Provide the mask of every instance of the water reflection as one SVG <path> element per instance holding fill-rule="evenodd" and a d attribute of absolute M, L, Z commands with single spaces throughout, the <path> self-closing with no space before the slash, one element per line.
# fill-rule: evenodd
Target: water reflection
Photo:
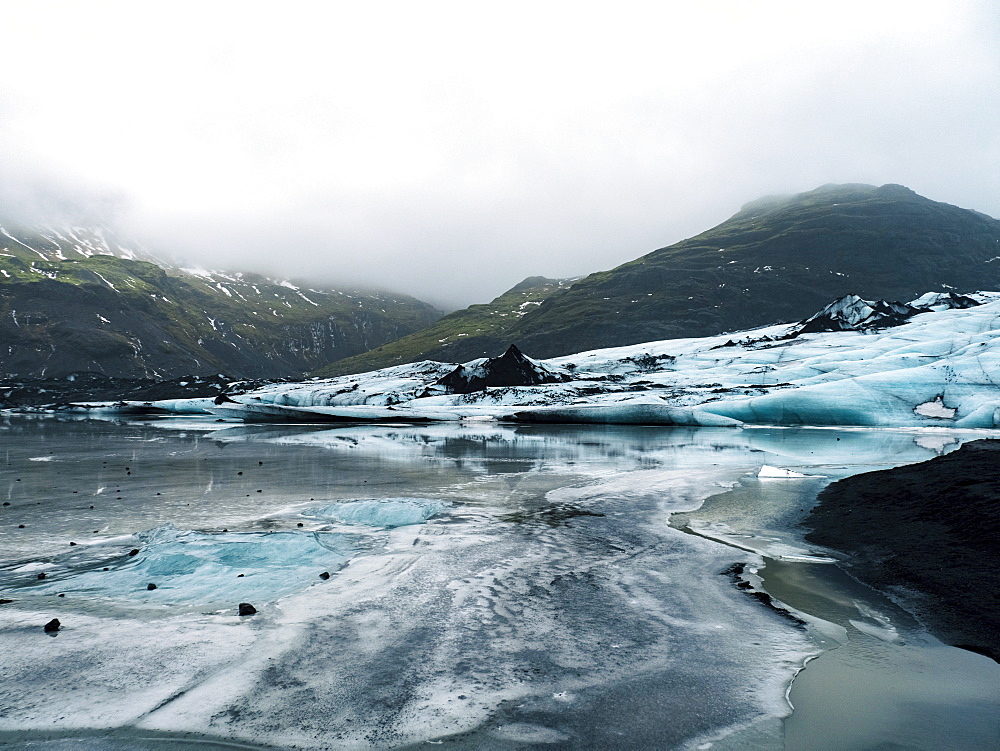
<path fill-rule="evenodd" d="M 212 430 L 205 436 L 222 444 L 242 441 L 320 447 L 331 450 L 360 451 L 406 461 L 420 455 L 444 460 L 507 461 L 584 461 L 597 458 L 635 463 L 651 461 L 696 466 L 727 463 L 771 463 L 801 467 L 876 466 L 921 461 L 956 448 L 960 441 L 986 435 L 986 431 L 948 431 L 946 435 L 931 430 L 826 428 L 703 428 L 624 426 L 519 426 L 490 423 L 469 425 L 391 426 L 295 426 L 241 425 Z"/>

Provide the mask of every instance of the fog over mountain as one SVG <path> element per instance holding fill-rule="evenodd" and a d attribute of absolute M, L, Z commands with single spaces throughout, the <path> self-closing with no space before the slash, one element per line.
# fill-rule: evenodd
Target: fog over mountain
<path fill-rule="evenodd" d="M 0 218 L 108 217 L 161 256 L 179 256 L 192 266 L 257 271 L 326 283 L 371 283 L 452 308 L 489 300 L 531 274 L 561 279 L 609 268 L 717 224 L 737 212 L 748 196 L 801 192 L 826 183 L 900 183 L 938 200 L 1000 217 L 1000 159 L 999 7 L 993 2 L 792 3 L 628 4 L 600 11 L 576 4 L 507 3 L 501 10 L 458 3 L 294 6 L 278 14 L 272 4 L 156 2 L 1 2 L 6 32 L 0 55 Z"/>

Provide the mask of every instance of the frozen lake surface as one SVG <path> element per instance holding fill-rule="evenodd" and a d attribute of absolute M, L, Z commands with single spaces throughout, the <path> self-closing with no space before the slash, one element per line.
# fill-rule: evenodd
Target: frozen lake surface
<path fill-rule="evenodd" d="M 1000 670 L 987 658 L 940 645 L 893 603 L 841 574 L 825 551 L 806 548 L 794 528 L 824 483 L 850 474 L 928 459 L 984 432 L 916 429 L 676 428 L 468 425 L 329 427 L 235 426 L 198 418 L 122 423 L 14 415 L 0 424 L 0 461 L 0 585 L 0 690 L 0 745 L 41 749 L 86 748 L 392 748 L 397 747 L 654 749 L 987 748 L 1000 739 Z M 903 693 L 879 685 L 862 700 L 852 686 L 880 675 Z M 765 588 L 790 609 L 769 607 L 753 592 Z M 254 604 L 256 615 L 238 616 L 240 602 Z M 52 635 L 41 627 L 55 617 L 62 627 Z"/>

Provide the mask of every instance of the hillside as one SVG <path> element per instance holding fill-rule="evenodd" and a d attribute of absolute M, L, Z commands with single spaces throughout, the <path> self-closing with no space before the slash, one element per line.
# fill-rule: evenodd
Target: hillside
<path fill-rule="evenodd" d="M 867 299 L 910 300 L 927 291 L 994 289 L 1000 285 L 1000 222 L 980 213 L 929 200 L 900 185 L 827 185 L 799 195 L 767 197 L 747 204 L 733 217 L 710 230 L 612 269 L 594 274 L 552 291 L 543 302 L 498 331 L 483 337 L 474 308 L 447 316 L 449 342 L 409 338 L 405 345 L 350 362 L 352 370 L 333 368 L 322 372 L 330 375 L 384 367 L 408 360 L 446 359 L 454 362 L 502 352 L 511 342 L 534 357 L 550 357 L 591 349 L 667 339 L 705 336 L 805 318 L 832 300 L 851 293 Z"/>
<path fill-rule="evenodd" d="M 407 296 L 361 290 L 333 290 L 246 274 L 172 268 L 99 230 L 0 227 L 0 345 L 6 352 L 0 364 L 0 376 L 55 377 L 82 370 L 122 377 L 162 377 L 223 372 L 238 378 L 294 377 L 308 371 L 325 377 L 354 373 L 425 359 L 458 362 L 501 353 L 513 342 L 530 356 L 542 357 L 657 340 L 705 336 L 807 317 L 830 301 L 851 293 L 866 299 L 907 301 L 925 292 L 1000 287 L 1000 222 L 986 215 L 924 198 L 901 185 L 828 185 L 806 193 L 758 199 L 715 228 L 612 269 L 577 280 L 528 279 L 487 304 L 473 306 L 441 318 L 432 307 Z"/>
<path fill-rule="evenodd" d="M 238 377 L 291 377 L 404 336 L 435 321 L 441 315 L 431 306 L 407 296 L 361 290 L 314 289 L 250 274 L 233 274 L 173 268 L 119 242 L 106 231 L 80 228 L 38 229 L 6 225 L 0 228 L 0 377 L 59 377 L 75 372 L 95 372 L 110 376 L 171 378 L 188 374 L 226 373 Z"/>
<path fill-rule="evenodd" d="M 732 218 L 708 231 L 608 271 L 590 275 L 523 317 L 509 333 L 510 340 L 532 356 L 552 356 L 590 349 L 671 338 L 702 336 L 803 318 L 833 299 L 852 293 L 865 298 L 906 301 L 926 291 L 996 289 L 1000 281 L 1000 221 L 982 214 L 925 198 L 900 185 L 828 185 L 799 195 L 767 198 L 747 204 Z"/>
<path fill-rule="evenodd" d="M 505 349 L 508 332 L 526 315 L 549 297 L 569 287 L 575 280 L 557 280 L 540 277 L 530 277 L 487 304 L 477 304 L 445 316 L 430 327 L 364 353 L 334 363 L 318 370 L 315 375 L 328 377 L 369 371 L 424 359 L 458 362 L 493 354 Z"/>

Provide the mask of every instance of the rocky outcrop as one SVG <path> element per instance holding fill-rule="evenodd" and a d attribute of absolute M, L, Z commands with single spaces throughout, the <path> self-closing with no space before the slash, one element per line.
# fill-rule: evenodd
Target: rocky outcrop
<path fill-rule="evenodd" d="M 489 358 L 460 365 L 437 381 L 437 385 L 444 386 L 448 393 L 465 394 L 484 390 L 489 387 L 511 387 L 563 382 L 571 380 L 571 376 L 525 356 L 516 346 L 510 345 L 504 354 L 498 357 Z"/>
<path fill-rule="evenodd" d="M 796 334 L 836 331 L 865 331 L 901 325 L 914 315 L 925 311 L 907 304 L 882 300 L 872 301 L 864 300 L 856 295 L 847 295 L 825 306 L 822 310 L 805 320 L 796 330 Z"/>

